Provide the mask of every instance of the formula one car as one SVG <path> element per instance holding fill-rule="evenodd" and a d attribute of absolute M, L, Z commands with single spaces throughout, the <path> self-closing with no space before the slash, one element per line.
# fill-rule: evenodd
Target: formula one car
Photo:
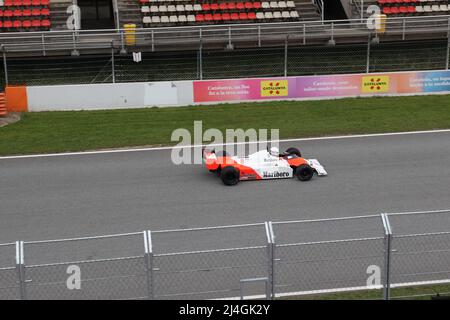
<path fill-rule="evenodd" d="M 319 176 L 326 176 L 327 172 L 317 159 L 304 159 L 297 148 L 288 148 L 284 153 L 280 154 L 279 149 L 274 147 L 269 150 L 261 150 L 246 157 L 241 158 L 237 157 L 231 157 L 224 151 L 217 153 L 213 150 L 210 151 L 203 148 L 203 161 L 210 172 L 216 173 L 220 177 L 224 184 L 229 186 L 236 185 L 239 181 L 272 179 L 291 178 L 295 176 L 301 181 L 309 181 L 316 174 Z"/>

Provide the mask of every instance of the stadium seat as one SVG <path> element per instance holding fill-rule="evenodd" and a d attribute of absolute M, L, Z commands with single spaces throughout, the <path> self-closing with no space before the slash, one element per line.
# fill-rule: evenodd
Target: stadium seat
<path fill-rule="evenodd" d="M 51 24 L 50 20 L 46 19 L 45 19 L 41 21 L 41 26 L 47 28 L 48 26 L 49 28 Z"/>
<path fill-rule="evenodd" d="M 22 10 L 19 9 L 15 9 L 13 12 L 13 16 L 16 17 L 22 17 Z"/>
<path fill-rule="evenodd" d="M 248 18 L 248 17 L 247 13 L 243 12 L 239 13 L 239 20 L 247 20 Z"/>
<path fill-rule="evenodd" d="M 152 18 L 148 16 L 144 16 L 143 19 L 143 23 L 146 24 L 150 24 L 152 22 Z"/>
<path fill-rule="evenodd" d="M 196 17 L 193 15 L 188 15 L 187 17 L 187 21 L 190 22 L 195 22 L 196 21 Z"/>
<path fill-rule="evenodd" d="M 183 23 L 187 22 L 187 17 L 184 15 L 179 15 L 178 17 L 178 21 L 181 23 Z"/>
<path fill-rule="evenodd" d="M 229 13 L 225 13 L 223 14 L 222 15 L 222 20 L 225 21 L 229 21 L 231 18 Z"/>
<path fill-rule="evenodd" d="M 198 22 L 203 22 L 204 20 L 204 15 L 202 14 L 197 14 L 195 17 L 195 21 Z"/>
<path fill-rule="evenodd" d="M 249 12 L 247 15 L 248 19 L 251 20 L 255 20 L 256 18 L 256 13 L 252 12 Z"/>

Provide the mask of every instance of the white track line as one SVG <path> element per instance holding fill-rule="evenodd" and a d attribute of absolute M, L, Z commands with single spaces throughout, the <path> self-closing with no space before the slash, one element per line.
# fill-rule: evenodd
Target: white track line
<path fill-rule="evenodd" d="M 445 133 L 449 133 L 450 129 L 443 129 L 439 130 L 416 131 L 402 132 L 381 133 L 371 134 L 347 135 L 304 138 L 283 139 L 270 141 L 261 141 L 241 142 L 217 144 L 211 144 L 205 145 L 210 147 L 232 145 L 239 145 L 246 144 L 284 142 L 306 141 L 327 140 L 341 139 L 364 138 L 371 137 L 392 136 L 403 135 L 424 134 Z M 14 159 L 31 158 L 53 157 L 101 154 L 136 152 L 156 151 L 187 148 L 197 148 L 205 146 L 203 145 L 177 145 L 175 146 L 154 147 L 142 148 L 118 149 L 91 151 L 56 153 L 27 155 L 7 156 L 0 157 L 0 160 Z"/>

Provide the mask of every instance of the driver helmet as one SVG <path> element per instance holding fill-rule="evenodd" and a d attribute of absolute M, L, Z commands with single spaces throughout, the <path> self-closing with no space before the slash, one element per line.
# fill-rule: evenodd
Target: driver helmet
<path fill-rule="evenodd" d="M 276 156 L 278 157 L 279 155 L 279 149 L 277 147 L 273 147 L 269 149 L 271 150 L 269 151 L 271 155 Z"/>

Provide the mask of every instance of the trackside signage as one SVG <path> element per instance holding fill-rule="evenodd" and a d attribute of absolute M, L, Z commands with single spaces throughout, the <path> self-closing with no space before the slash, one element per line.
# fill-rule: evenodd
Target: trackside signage
<path fill-rule="evenodd" d="M 450 92 L 450 71 L 422 71 L 414 72 L 337 75 L 309 76 L 274 78 L 241 79 L 193 81 L 193 95 L 195 103 L 210 102 L 244 101 L 272 99 L 277 100 L 287 99 L 318 98 L 349 97 L 383 95 L 419 94 L 428 93 Z"/>

